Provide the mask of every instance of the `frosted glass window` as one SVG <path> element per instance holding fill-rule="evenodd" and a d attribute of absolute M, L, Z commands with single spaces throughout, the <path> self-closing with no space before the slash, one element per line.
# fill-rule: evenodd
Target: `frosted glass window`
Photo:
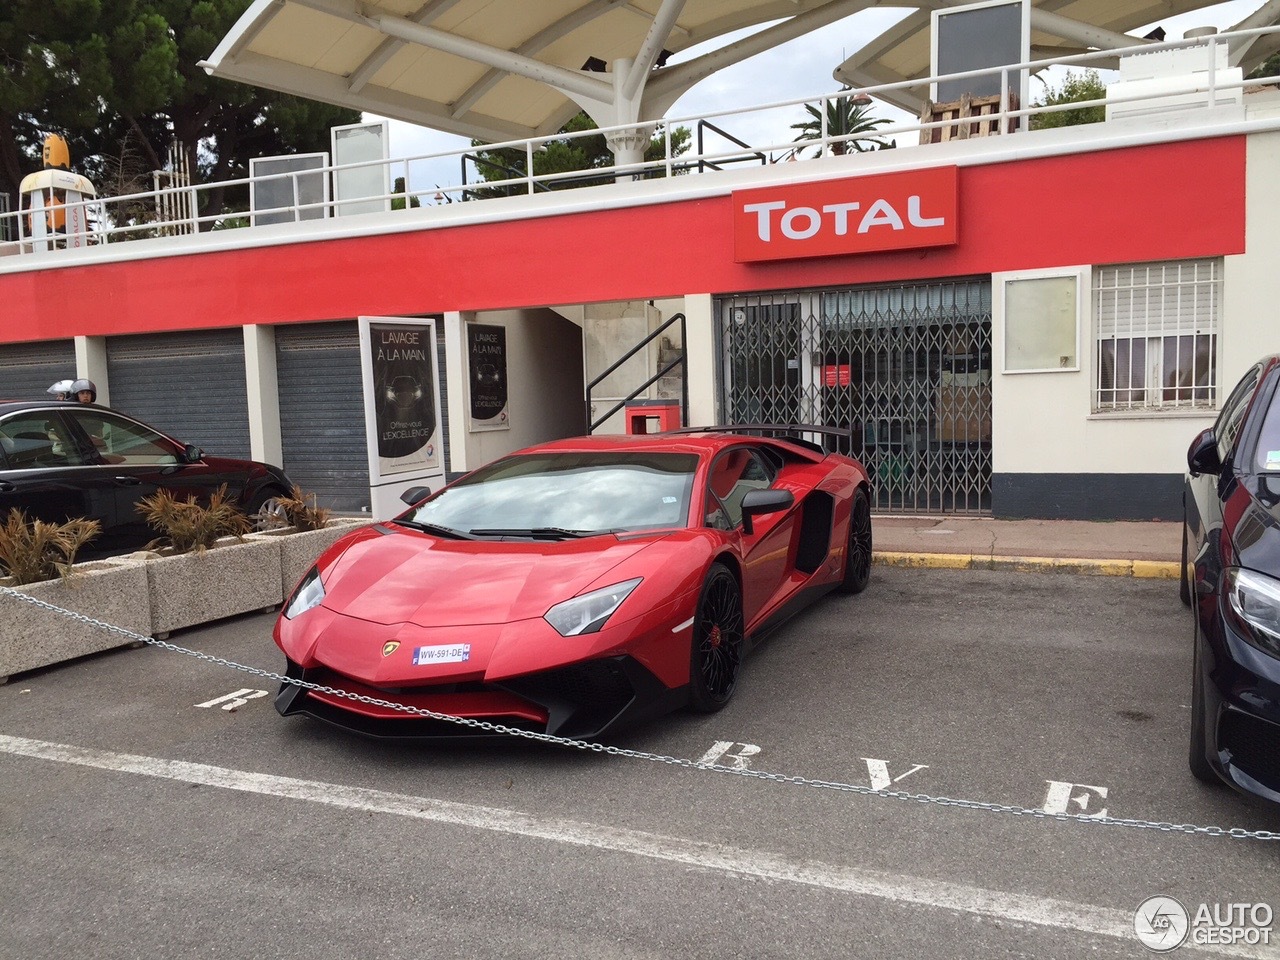
<path fill-rule="evenodd" d="M 331 128 L 334 165 L 334 194 L 336 213 L 341 216 L 390 210 L 389 168 L 387 162 L 389 147 L 388 124 L 384 121 Z"/>
<path fill-rule="evenodd" d="M 1008 280 L 1004 285 L 1005 309 L 1005 372 L 1058 371 L 1074 371 L 1079 369 L 1078 348 L 1078 315 L 1077 280 L 1076 275 Z"/>

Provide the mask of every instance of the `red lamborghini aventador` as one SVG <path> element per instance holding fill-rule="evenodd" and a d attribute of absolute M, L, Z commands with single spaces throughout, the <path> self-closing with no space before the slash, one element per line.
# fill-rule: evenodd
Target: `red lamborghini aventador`
<path fill-rule="evenodd" d="M 858 594 L 869 582 L 872 542 L 867 473 L 857 461 L 785 432 L 821 433 L 817 428 L 753 428 L 685 430 L 648 436 L 594 436 L 542 444 L 497 460 L 429 496 L 406 494 L 413 506 L 397 518 L 361 529 L 336 542 L 298 584 L 277 621 L 273 637 L 287 657 L 287 677 L 275 701 L 282 715 L 306 714 L 368 735 L 396 737 L 471 737 L 500 725 L 574 738 L 596 738 L 620 724 L 683 706 L 706 712 L 718 710 L 733 697 L 747 650 L 788 617 L 832 589 Z M 482 721 L 479 729 L 421 712 Z"/>

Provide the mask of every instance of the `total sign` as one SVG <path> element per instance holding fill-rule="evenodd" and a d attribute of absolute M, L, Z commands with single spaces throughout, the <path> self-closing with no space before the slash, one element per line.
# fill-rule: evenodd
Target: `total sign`
<path fill-rule="evenodd" d="M 947 245 L 957 243 L 958 173 L 954 166 L 733 192 L 735 259 L 740 262 L 801 258 Z"/>

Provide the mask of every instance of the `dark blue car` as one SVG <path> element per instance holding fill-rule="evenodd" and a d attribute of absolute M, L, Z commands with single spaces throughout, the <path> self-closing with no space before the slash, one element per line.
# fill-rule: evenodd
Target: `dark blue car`
<path fill-rule="evenodd" d="M 1189 762 L 1192 773 L 1203 782 L 1224 781 L 1242 791 L 1280 803 L 1280 356 L 1272 355 L 1253 366 L 1228 397 L 1214 426 L 1201 432 L 1190 445 L 1184 493 L 1182 600 L 1193 608 L 1195 625 Z"/>

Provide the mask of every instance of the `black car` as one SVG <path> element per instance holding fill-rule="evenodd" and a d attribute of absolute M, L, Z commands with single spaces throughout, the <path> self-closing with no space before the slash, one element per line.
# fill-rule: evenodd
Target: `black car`
<path fill-rule="evenodd" d="M 181 498 L 194 494 L 201 502 L 225 482 L 230 499 L 253 518 L 261 518 L 273 511 L 275 498 L 289 495 L 292 485 L 281 469 L 254 461 L 207 456 L 197 447 L 184 444 L 135 419 L 102 406 L 58 401 L 0 401 L 0 520 L 13 508 L 23 509 L 28 517 L 57 523 L 76 518 L 97 519 L 103 531 L 80 551 L 80 560 L 121 553 L 140 548 L 158 537 L 135 508 L 139 501 L 165 487 Z"/>
<path fill-rule="evenodd" d="M 1267 357 L 1252 367 L 1228 397 L 1214 426 L 1201 432 L 1190 445 L 1184 495 L 1182 598 L 1194 611 L 1194 662 L 1191 708 L 1190 769 L 1205 783 L 1222 780 L 1244 792 L 1280 802 L 1280 355 Z"/>

